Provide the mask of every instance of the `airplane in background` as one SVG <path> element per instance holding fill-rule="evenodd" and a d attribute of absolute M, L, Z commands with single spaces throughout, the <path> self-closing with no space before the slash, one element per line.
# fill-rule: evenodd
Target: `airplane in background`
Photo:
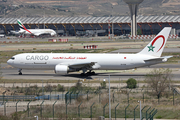
<path fill-rule="evenodd" d="M 11 30 L 8 34 L 19 35 L 20 35 L 19 31 L 15 31 Z"/>
<path fill-rule="evenodd" d="M 20 20 L 17 20 L 19 27 L 20 27 L 20 31 L 18 31 L 18 33 L 23 34 L 28 34 L 36 36 L 45 35 L 50 34 L 48 35 L 55 36 L 56 34 L 56 32 L 52 29 L 28 29 L 24 26 Z M 13 31 L 12 32 L 13 34 Z M 17 35 L 17 32 L 16 33 Z"/>
<path fill-rule="evenodd" d="M 82 75 L 93 75 L 96 73 L 92 71 L 95 70 L 120 70 L 135 69 L 141 67 L 148 66 L 156 64 L 165 62 L 170 58 L 173 56 L 167 56 L 161 57 L 164 48 L 170 32 L 171 31 L 171 27 L 165 27 L 144 49 L 138 53 L 134 54 L 108 54 L 80 53 L 27 53 L 17 54 L 7 61 L 8 64 L 16 68 L 19 68 L 19 75 L 22 75 L 22 69 L 41 70 L 55 70 L 56 75 L 57 74 L 61 74 L 62 75 L 67 74 L 70 72 L 74 72 L 82 70 Z"/>
<path fill-rule="evenodd" d="M 0 38 L 2 38 L 6 36 L 4 34 L 0 34 Z"/>

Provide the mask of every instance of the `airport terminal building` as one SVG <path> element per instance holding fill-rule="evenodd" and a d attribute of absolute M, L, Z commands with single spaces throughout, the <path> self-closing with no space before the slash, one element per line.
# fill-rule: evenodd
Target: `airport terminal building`
<path fill-rule="evenodd" d="M 20 19 L 27 29 L 36 29 L 41 28 L 39 29 L 48 28 L 53 29 L 60 35 L 75 36 L 91 36 L 95 35 L 102 36 L 108 36 L 108 30 L 110 30 L 110 34 L 114 33 L 115 36 L 125 35 L 130 34 L 131 30 L 131 20 L 130 16 L 119 16 L 115 17 L 116 16 L 112 17 L 64 17 L 44 18 L 35 17 L 33 18 L 0 18 L 0 34 L 6 34 L 10 33 L 11 30 L 15 31 L 19 31 L 19 27 L 17 23 L 17 19 Z M 170 34 L 179 35 L 180 35 L 180 16 L 138 16 L 137 19 L 137 28 L 138 34 L 145 35 L 154 35 L 158 33 L 163 27 L 172 27 L 174 31 Z"/>

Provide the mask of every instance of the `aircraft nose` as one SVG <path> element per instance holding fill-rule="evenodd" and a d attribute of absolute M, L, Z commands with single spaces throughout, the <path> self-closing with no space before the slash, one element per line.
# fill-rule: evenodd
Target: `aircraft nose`
<path fill-rule="evenodd" d="M 10 58 L 7 62 L 7 64 L 11 65 L 12 64 L 12 60 Z"/>

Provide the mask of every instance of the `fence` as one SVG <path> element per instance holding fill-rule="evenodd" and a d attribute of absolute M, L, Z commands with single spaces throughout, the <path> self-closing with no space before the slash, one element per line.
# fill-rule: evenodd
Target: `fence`
<path fill-rule="evenodd" d="M 100 116 L 104 116 L 105 118 L 109 118 L 108 109 L 108 103 L 105 104 L 107 105 L 103 105 L 95 102 L 87 104 L 87 102 L 82 103 L 84 102 L 70 104 L 69 102 L 66 104 L 62 104 L 61 102 L 57 101 L 47 102 L 49 101 L 43 101 L 41 100 L 37 102 L 33 101 L 23 102 L 19 101 L 15 102 L 5 102 L 3 106 L 4 106 L 3 114 L 6 115 L 7 115 L 11 114 L 10 109 L 15 111 L 12 112 L 16 112 L 24 110 L 25 113 L 27 117 L 34 116 L 38 116 L 42 118 L 97 118 Z M 140 109 L 138 105 L 130 105 L 132 104 L 126 105 L 115 103 L 116 107 L 112 106 L 111 111 L 111 117 L 116 119 L 117 118 L 124 118 L 125 120 L 128 118 L 134 118 L 134 120 L 140 117 Z M 150 106 L 144 106 L 141 110 L 142 120 L 145 119 L 153 119 L 153 118 L 157 112 L 157 109 L 149 107 Z"/>
<path fill-rule="evenodd" d="M 128 104 L 132 103 L 136 103 L 139 99 L 140 100 L 144 103 L 162 104 L 177 105 L 180 103 L 180 96 L 179 91 L 176 90 L 174 87 L 172 91 L 167 91 L 162 95 L 165 96 L 158 99 L 158 97 L 153 95 L 152 97 L 152 94 L 153 90 L 151 89 L 141 89 L 137 88 L 133 90 L 132 90 L 125 88 L 117 89 L 119 88 L 111 88 L 112 100 L 113 102 L 117 100 L 118 99 L 123 102 Z M 34 90 L 33 93 L 35 94 L 31 95 L 13 95 L 15 94 L 9 95 L 0 95 L 0 101 L 16 101 L 21 100 L 19 101 L 36 100 L 64 100 L 64 98 L 67 104 L 68 99 L 71 103 L 71 99 L 77 99 L 77 98 L 82 96 L 88 100 L 89 98 L 89 96 L 91 96 L 94 94 L 98 95 L 98 101 L 100 102 L 102 99 L 102 94 L 104 94 L 108 93 L 108 89 L 106 89 L 98 88 L 98 89 L 91 91 L 93 90 L 88 90 L 84 91 L 82 88 L 80 91 L 72 92 L 59 92 L 55 90 L 49 92 L 43 91 L 43 93 L 39 93 L 37 94 Z M 42 95 L 45 94 L 47 95 Z M 31 89 L 30 91 L 32 91 Z M 122 97 L 119 97 L 120 96 Z"/>
<path fill-rule="evenodd" d="M 43 98 L 42 96 L 39 96 L 39 99 L 34 99 L 30 100 L 30 98 L 37 98 L 34 96 L 23 96 L 19 97 L 15 95 L 13 100 L 13 96 L 1 96 L 0 98 L 2 101 L 4 97 L 4 104 L 1 104 L 1 108 L 3 112 L 4 115 L 8 115 L 14 112 L 23 111 L 24 111 L 27 116 L 27 117 L 34 116 L 39 116 L 42 118 L 53 118 L 51 117 L 58 118 L 98 118 L 99 116 L 103 116 L 107 119 L 109 117 L 108 113 L 109 108 L 108 110 L 109 103 L 107 97 L 107 89 L 101 89 L 98 91 L 93 91 L 95 92 L 90 91 L 85 94 L 76 94 L 72 94 L 72 92 L 66 92 L 66 94 L 60 95 L 64 99 L 53 100 L 53 96 L 47 95 Z M 173 105 L 173 99 L 169 100 L 169 99 L 165 100 L 162 97 L 158 103 L 158 100 L 159 99 L 152 98 L 148 95 L 151 90 L 146 91 L 146 90 L 139 89 L 135 90 L 124 89 L 118 90 L 117 91 L 112 89 L 111 94 L 111 103 L 112 105 L 111 110 L 112 118 L 123 118 L 125 119 L 130 118 L 139 119 L 140 115 L 140 106 L 138 102 L 136 101 L 140 100 L 142 103 L 142 119 L 153 119 L 157 112 L 156 108 L 152 106 L 150 106 L 146 103 L 153 103 L 156 107 L 159 104 L 163 105 L 169 103 L 169 105 Z M 179 98 L 178 94 L 175 93 L 175 105 L 179 105 Z M 120 96 L 119 95 L 118 91 L 121 91 Z M 30 101 L 26 101 L 28 100 L 25 98 L 29 98 Z M 6 97 L 10 99 L 7 101 Z M 49 98 L 49 99 L 45 100 L 43 100 L 47 98 L 45 97 Z M 77 95 L 80 97 L 78 99 Z M 70 94 L 72 95 L 70 98 Z M 25 102 L 22 101 L 24 100 Z"/>
<path fill-rule="evenodd" d="M 18 111 L 25 111 L 27 115 L 32 116 L 37 115 L 43 118 L 47 118 L 52 117 L 53 113 L 55 118 L 64 118 L 68 117 L 75 118 L 96 118 L 99 116 L 103 116 L 108 119 L 108 93 L 109 89 L 104 88 L 100 87 L 93 88 L 87 87 L 81 87 L 76 91 L 71 91 L 74 89 L 68 89 L 68 92 L 56 92 L 57 88 L 50 91 L 44 91 L 47 89 L 48 90 L 49 85 L 41 88 L 33 87 L 29 84 L 28 88 L 26 84 L 26 87 L 22 89 L 28 91 L 26 90 L 32 91 L 33 95 L 4 95 L 6 94 L 0 96 L 0 100 L 2 101 L 1 108 L 4 114 L 8 113 L 9 114 Z M 133 118 L 135 119 L 140 117 L 140 108 L 137 102 L 139 99 L 142 103 L 142 119 L 153 119 L 154 115 L 156 115 L 157 111 L 154 107 L 148 104 L 156 106 L 160 104 L 161 105 L 166 105 L 176 107 L 172 105 L 179 105 L 180 101 L 180 96 L 176 90 L 167 90 L 159 100 L 156 96 L 152 95 L 153 91 L 152 89 L 144 88 L 129 89 L 125 88 L 111 87 L 111 101 L 112 107 L 111 109 L 113 118 Z M 21 87 L 16 87 L 13 83 L 13 89 L 17 89 L 21 91 Z M 35 95 L 39 92 L 42 92 L 40 96 Z M 36 88 L 39 89 L 36 93 Z M 174 110 L 169 110 L 172 111 Z"/>

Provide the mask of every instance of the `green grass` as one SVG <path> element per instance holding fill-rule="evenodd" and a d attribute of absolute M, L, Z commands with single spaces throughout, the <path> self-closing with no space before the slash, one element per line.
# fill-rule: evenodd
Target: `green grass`
<path fill-rule="evenodd" d="M 156 119 L 180 119 L 179 111 L 177 110 L 172 110 L 174 109 L 168 110 L 165 106 L 164 109 L 159 109 L 156 115 L 155 116 Z"/>

